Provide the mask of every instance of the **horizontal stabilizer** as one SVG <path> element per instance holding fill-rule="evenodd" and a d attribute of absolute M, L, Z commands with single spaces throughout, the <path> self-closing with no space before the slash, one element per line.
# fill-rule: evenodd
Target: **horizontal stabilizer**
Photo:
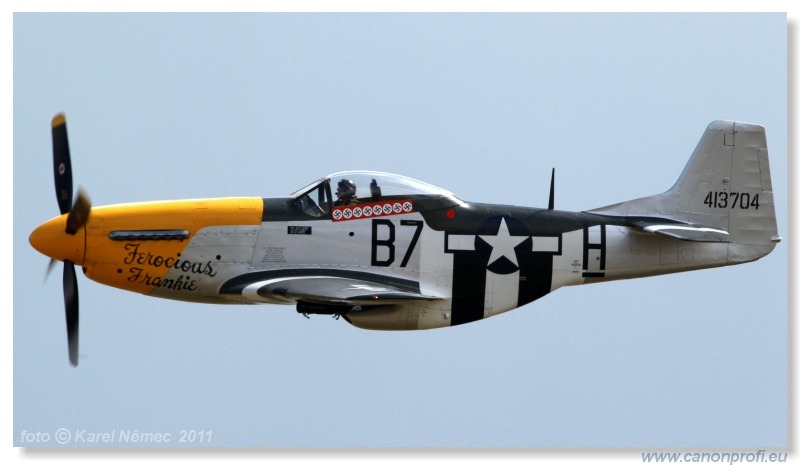
<path fill-rule="evenodd" d="M 686 241 L 705 242 L 731 242 L 730 234 L 724 230 L 696 225 L 686 224 L 673 224 L 638 222 L 631 224 L 647 232 L 671 237 Z"/>

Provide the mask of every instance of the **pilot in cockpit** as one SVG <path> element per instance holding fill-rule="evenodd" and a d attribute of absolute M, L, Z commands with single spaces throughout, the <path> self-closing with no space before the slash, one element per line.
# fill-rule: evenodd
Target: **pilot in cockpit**
<path fill-rule="evenodd" d="M 345 179 L 341 179 L 338 183 L 336 192 L 337 200 L 333 205 L 336 206 L 356 205 L 360 203 L 356 196 L 356 184 L 351 180 Z"/>

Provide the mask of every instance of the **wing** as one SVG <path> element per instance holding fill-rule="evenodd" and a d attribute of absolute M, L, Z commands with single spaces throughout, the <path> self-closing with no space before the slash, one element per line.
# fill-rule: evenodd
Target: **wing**
<path fill-rule="evenodd" d="M 287 269 L 252 273 L 234 278 L 226 282 L 220 289 L 220 294 L 237 296 L 248 302 L 269 302 L 292 303 L 299 301 L 352 305 L 398 304 L 415 301 L 436 300 L 441 298 L 421 294 L 418 282 L 393 277 L 362 272 L 331 269 Z"/>

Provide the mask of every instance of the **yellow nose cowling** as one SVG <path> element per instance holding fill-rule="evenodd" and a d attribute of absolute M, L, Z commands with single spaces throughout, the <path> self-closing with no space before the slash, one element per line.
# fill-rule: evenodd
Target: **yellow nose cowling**
<path fill-rule="evenodd" d="M 29 242 L 36 250 L 49 257 L 61 261 L 68 260 L 77 265 L 82 265 L 85 258 L 86 232 L 85 227 L 81 227 L 74 235 L 69 234 L 65 232 L 67 214 L 66 214 L 47 221 L 35 229 L 31 234 L 29 238 Z"/>

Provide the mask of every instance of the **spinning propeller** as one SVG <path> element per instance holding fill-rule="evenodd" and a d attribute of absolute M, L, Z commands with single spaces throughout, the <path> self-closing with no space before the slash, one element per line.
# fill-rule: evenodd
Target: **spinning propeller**
<path fill-rule="evenodd" d="M 52 134 L 55 189 L 61 215 L 38 227 L 31 236 L 31 242 L 37 249 L 51 257 L 48 274 L 57 260 L 64 261 L 63 284 L 69 355 L 71 365 L 78 366 L 78 337 L 79 311 L 78 288 L 74 264 L 83 262 L 85 246 L 85 232 L 84 227 L 90 214 L 91 204 L 86 195 L 79 190 L 73 205 L 73 194 L 72 171 L 65 117 L 62 113 L 52 118 Z"/>

